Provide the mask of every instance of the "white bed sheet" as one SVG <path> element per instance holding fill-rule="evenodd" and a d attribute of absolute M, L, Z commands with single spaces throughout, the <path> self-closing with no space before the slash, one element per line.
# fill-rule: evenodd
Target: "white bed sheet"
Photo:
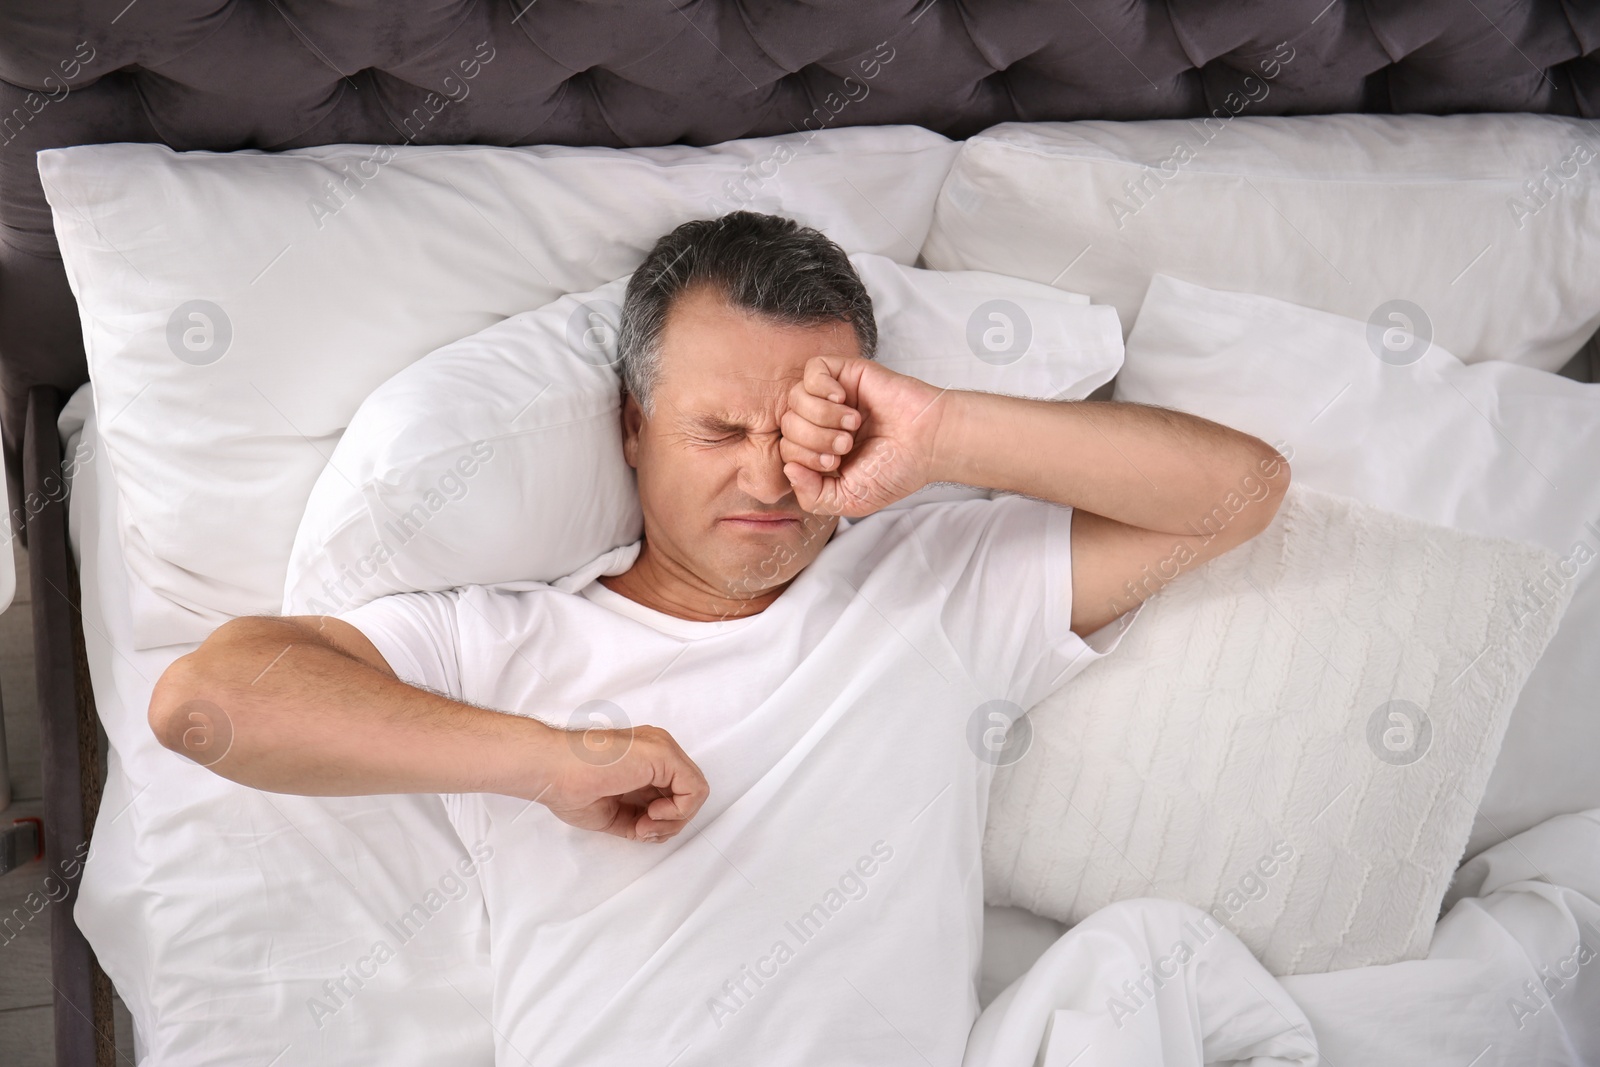
<path fill-rule="evenodd" d="M 266 794 L 238 787 L 159 748 L 143 715 L 154 680 L 188 645 L 134 652 L 108 466 L 88 458 L 77 474 L 70 525 L 82 581 L 85 637 L 97 705 L 111 743 L 109 777 L 75 916 L 132 1013 L 141 1064 L 492 1063 L 482 903 L 473 892 L 445 902 L 419 934 L 356 986 L 349 977 L 382 925 L 422 898 L 417 871 L 448 873 L 453 856 L 438 843 L 393 836 L 385 806 L 360 798 L 331 801 Z M 1600 811 L 1559 817 L 1484 852 L 1458 875 L 1454 906 L 1437 928 L 1427 960 L 1285 979 L 1262 997 L 1269 1005 L 1286 993 L 1312 1024 L 1325 1063 L 1338 1067 L 1582 1065 L 1600 1058 Z M 1073 1036 L 1103 1030 L 1124 969 L 1164 946 L 1148 923 L 1148 944 L 1138 944 L 1140 923 L 1084 923 L 1072 929 L 1017 909 L 988 909 L 979 997 L 992 1023 L 1045 1032 L 1045 1063 L 1066 1062 L 1079 1052 Z M 1198 1013 L 1147 1016 L 1164 1067 L 1201 1061 L 1214 1048 Z M 95 442 L 86 386 L 70 405 L 62 427 L 87 419 L 83 441 Z M 1033 967 L 1034 997 L 997 999 Z M 206 840 L 206 827 L 229 827 L 230 840 Z M 341 983 L 349 995 L 329 996 L 327 982 Z M 1010 1060 L 992 1055 L 984 1063 L 1009 1067 Z"/>
<path fill-rule="evenodd" d="M 463 853 L 436 797 L 308 798 L 265 793 L 234 784 L 160 747 L 147 727 L 146 711 L 152 686 L 165 667 L 193 644 L 133 651 L 131 612 L 116 530 L 116 495 L 98 448 L 86 386 L 64 412 L 63 428 L 87 416 L 83 439 L 94 451 L 79 466 L 68 520 L 80 571 L 85 642 L 97 708 L 110 742 L 108 777 L 74 916 L 131 1012 L 138 1061 L 164 1067 L 440 1064 L 492 1064 L 486 919 L 474 879 L 463 877 L 457 864 Z"/>

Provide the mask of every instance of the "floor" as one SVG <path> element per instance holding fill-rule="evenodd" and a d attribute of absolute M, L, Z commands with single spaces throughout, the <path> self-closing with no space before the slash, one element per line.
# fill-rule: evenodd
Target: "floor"
<path fill-rule="evenodd" d="M 0 615 L 0 700 L 4 706 L 4 739 L 9 751 L 13 800 L 0 814 L 0 822 L 42 814 L 38 726 L 26 551 L 14 544 L 18 586 L 14 604 Z M 0 1065 L 7 1067 L 54 1067 L 50 971 L 48 912 L 42 912 L 8 941 L 0 935 Z M 43 862 L 36 862 L 0 877 L 0 917 L 11 916 L 15 908 L 31 914 L 22 904 L 29 894 L 40 891 L 47 868 Z M 133 1066 L 132 1028 L 126 1009 L 118 998 L 114 1003 L 119 1065 Z"/>

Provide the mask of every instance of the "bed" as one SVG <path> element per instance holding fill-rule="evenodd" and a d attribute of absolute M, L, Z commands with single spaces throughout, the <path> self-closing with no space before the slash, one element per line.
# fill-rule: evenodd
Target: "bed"
<path fill-rule="evenodd" d="M 154 743 L 136 733 L 148 688 L 178 646 L 136 647 L 108 471 L 88 464 L 69 507 L 56 488 L 64 460 L 76 455 L 56 424 L 92 435 L 83 330 L 35 163 L 39 149 L 123 141 L 161 143 L 179 151 L 302 150 L 330 144 L 688 146 L 809 130 L 907 124 L 966 139 L 1006 122 L 1204 118 L 1242 92 L 1257 115 L 1529 112 L 1594 117 L 1600 85 L 1594 14 L 1554 3 L 1422 4 L 1380 9 L 1312 2 L 1244 12 L 1220 3 L 1184 8 L 1103 5 L 966 7 L 934 2 L 805 12 L 716 4 L 640 9 L 570 4 L 454 6 L 422 12 L 238 4 L 202 15 L 113 3 L 47 17 L 9 15 L 0 92 L 5 94 L 0 309 L 5 451 L 14 514 L 25 527 L 32 571 L 49 857 L 79 856 L 92 833 L 104 835 L 96 899 L 51 910 L 58 1063 L 111 1063 L 110 987 L 80 929 L 156 974 L 170 946 L 124 942 L 115 901 L 182 901 L 183 886 L 139 865 L 139 803 L 229 804 L 206 791 L 205 773 L 156 782 L 133 759 Z M 376 856 L 345 853 L 319 812 L 301 812 L 295 797 L 257 804 L 279 833 L 301 833 L 344 879 L 360 878 Z M 474 924 L 449 911 L 394 982 L 414 985 L 423 1012 L 430 974 L 454 953 L 482 951 Z M 1025 913 L 994 913 L 994 945 L 1014 944 L 1014 957 L 991 957 L 991 985 L 1004 985 L 1063 928 Z M 328 873 L 265 883 L 243 862 L 233 872 L 240 892 L 276 892 L 284 926 L 328 889 Z M 181 1010 L 153 991 L 135 994 L 144 1051 Z M 217 1015 L 271 1013 L 305 1000 L 304 991 L 265 990 L 258 1000 L 212 1005 Z M 1377 1012 L 1377 997 L 1354 986 L 1307 991 L 1301 1000 Z M 451 1025 L 473 1028 L 484 1014 L 486 988 L 458 988 Z M 445 109 L 430 86 L 464 84 L 455 53 L 478 55 L 483 73 Z M 949 269 L 985 269 L 983 262 L 955 262 L 952 223 L 945 244 L 899 250 Z M 1261 99 L 1248 82 L 1287 40 L 1296 54 Z M 1520 841 L 1526 850 L 1582 847 L 1584 827 L 1564 825 L 1562 836 Z M 1593 341 L 1567 367 L 1572 378 L 1592 380 Z M 305 969 L 306 990 L 339 973 L 322 958 Z M 373 907 L 400 915 L 411 898 L 401 890 Z M 380 1031 L 347 1032 L 348 1047 L 374 1047 Z M 953 187 L 951 220 L 979 201 Z M 872 91 L 834 94 L 852 76 Z M 362 820 L 365 806 L 352 801 L 343 817 Z M 207 916 L 208 901 L 179 905 Z M 266 1064 L 281 1050 L 253 1049 Z"/>

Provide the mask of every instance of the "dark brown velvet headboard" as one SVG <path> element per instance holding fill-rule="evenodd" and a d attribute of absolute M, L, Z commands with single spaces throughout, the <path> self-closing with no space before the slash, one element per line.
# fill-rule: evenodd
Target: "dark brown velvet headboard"
<path fill-rule="evenodd" d="M 13 1 L 0 7 L 0 382 L 7 463 L 18 455 L 26 392 L 38 383 L 69 391 L 87 379 L 80 330 L 35 166 L 37 149 L 84 143 L 155 140 L 181 150 L 283 149 L 328 143 L 703 144 L 812 126 L 917 123 L 959 138 L 1001 121 L 1200 116 L 1217 107 L 1261 58 L 1288 41 L 1297 54 L 1255 113 L 1531 111 L 1600 116 L 1600 5 L 1590 0 L 771 0 L 223 0 L 210 4 L 149 0 Z"/>

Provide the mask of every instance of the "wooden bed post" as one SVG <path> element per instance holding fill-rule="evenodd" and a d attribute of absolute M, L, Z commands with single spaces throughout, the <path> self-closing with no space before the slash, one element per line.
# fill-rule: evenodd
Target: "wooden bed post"
<path fill-rule="evenodd" d="M 68 885 L 68 894 L 50 910 L 55 1049 L 57 1067 L 109 1067 L 116 1059 L 111 987 L 71 914 L 78 895 L 83 849 L 98 810 L 103 766 L 79 612 L 79 588 L 67 538 L 66 497 L 57 420 L 61 402 L 56 388 L 36 385 L 29 391 L 23 453 L 23 493 L 28 537 L 44 802 L 45 860 L 50 872 Z"/>

